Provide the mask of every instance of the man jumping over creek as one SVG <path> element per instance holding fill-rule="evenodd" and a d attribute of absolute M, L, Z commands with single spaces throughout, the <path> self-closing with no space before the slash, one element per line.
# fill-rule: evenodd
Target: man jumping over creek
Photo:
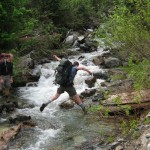
<path fill-rule="evenodd" d="M 77 93 L 75 88 L 73 82 L 78 70 L 82 70 L 88 72 L 91 76 L 92 74 L 93 73 L 86 68 L 78 65 L 80 64 L 76 61 L 72 64 L 70 71 L 69 84 L 65 83 L 65 84 L 59 86 L 55 95 L 52 97 L 51 98 L 48 102 L 42 104 L 42 106 L 40 108 L 41 113 L 47 105 L 53 101 L 58 99 L 59 96 L 66 91 L 69 95 L 71 97 L 72 97 L 75 103 L 80 106 L 84 113 L 88 113 L 87 112 L 86 108 L 81 99 Z M 53 56 L 57 61 L 61 61 L 62 59 L 55 55 Z"/>

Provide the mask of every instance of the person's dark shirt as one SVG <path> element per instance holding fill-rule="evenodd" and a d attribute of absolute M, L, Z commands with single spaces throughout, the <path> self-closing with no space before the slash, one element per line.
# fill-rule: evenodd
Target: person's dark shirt
<path fill-rule="evenodd" d="M 1 62 L 0 63 L 0 75 L 5 75 L 3 76 L 8 75 L 12 76 L 13 74 L 13 63 L 11 62 L 3 61 Z"/>

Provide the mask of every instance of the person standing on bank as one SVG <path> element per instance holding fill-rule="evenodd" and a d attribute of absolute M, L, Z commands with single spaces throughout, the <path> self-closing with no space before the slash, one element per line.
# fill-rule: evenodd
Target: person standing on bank
<path fill-rule="evenodd" d="M 93 73 L 84 67 L 79 66 L 79 63 L 75 61 L 72 66 L 71 71 L 71 84 L 67 85 L 63 85 L 63 87 L 61 84 L 57 90 L 57 92 L 47 103 L 43 103 L 41 107 L 40 108 L 41 113 L 47 105 L 53 101 L 57 99 L 58 99 L 59 96 L 66 91 L 69 95 L 71 97 L 72 97 L 76 104 L 80 106 L 84 113 L 88 112 L 87 111 L 82 101 L 76 91 L 75 87 L 73 85 L 73 81 L 76 75 L 78 70 L 82 70 L 88 72 L 91 76 L 92 74 Z M 59 60 L 60 62 L 61 58 L 57 57 L 55 54 L 54 57 L 58 62 Z"/>
<path fill-rule="evenodd" d="M 11 85 L 13 82 L 13 65 L 12 61 L 13 59 L 13 55 L 11 54 L 6 54 L 3 56 L 2 54 L 3 59 L 4 60 L 0 62 L 0 91 L 2 91 L 4 87 L 5 91 L 4 93 L 6 98 L 8 98 L 10 94 L 10 91 Z"/>

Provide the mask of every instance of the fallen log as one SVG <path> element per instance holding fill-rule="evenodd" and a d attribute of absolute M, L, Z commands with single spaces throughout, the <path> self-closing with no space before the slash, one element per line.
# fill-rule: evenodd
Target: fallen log
<path fill-rule="evenodd" d="M 144 111 L 150 109 L 150 90 L 142 90 L 144 91 L 140 91 L 140 96 L 138 92 L 124 93 L 117 94 L 113 95 L 109 95 L 107 99 L 101 103 L 100 109 L 100 114 L 105 115 L 103 114 L 112 115 L 127 115 L 134 114 L 139 115 Z"/>
<path fill-rule="evenodd" d="M 150 109 L 150 102 L 143 102 L 145 103 L 135 104 L 128 104 L 124 105 L 126 104 L 115 106 L 105 106 L 101 107 L 100 112 L 101 115 L 107 115 L 105 114 L 113 116 L 116 115 L 130 115 L 135 114 L 139 116 L 140 116 L 142 112 Z"/>

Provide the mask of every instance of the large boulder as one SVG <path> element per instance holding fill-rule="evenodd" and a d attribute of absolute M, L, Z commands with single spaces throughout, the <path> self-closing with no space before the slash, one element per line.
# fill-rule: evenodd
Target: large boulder
<path fill-rule="evenodd" d="M 109 79 L 109 75 L 107 71 L 99 71 L 94 73 L 93 72 L 93 76 L 98 79 L 102 79 L 107 80 Z"/>
<path fill-rule="evenodd" d="M 31 120 L 31 116 L 19 115 L 18 115 L 14 117 L 10 117 L 9 120 L 10 123 L 18 123 L 23 122 L 29 120 Z"/>
<path fill-rule="evenodd" d="M 83 91 L 80 95 L 83 97 L 89 97 L 95 94 L 96 93 L 96 89 L 85 89 L 85 91 Z"/>
<path fill-rule="evenodd" d="M 96 80 L 96 79 L 93 75 L 93 77 L 86 79 L 85 82 L 88 86 L 90 88 L 94 87 Z"/>
<path fill-rule="evenodd" d="M 117 67 L 121 65 L 120 60 L 117 58 L 111 57 L 107 57 L 109 58 L 104 59 L 104 64 L 106 68 L 112 68 Z"/>
<path fill-rule="evenodd" d="M 61 108 L 70 109 L 74 107 L 74 102 L 72 100 L 68 100 L 68 101 L 63 102 L 59 105 L 60 107 Z"/>
<path fill-rule="evenodd" d="M 98 66 L 102 64 L 103 64 L 104 60 L 105 59 L 101 56 L 95 56 L 92 61 L 93 61 L 94 64 Z"/>

